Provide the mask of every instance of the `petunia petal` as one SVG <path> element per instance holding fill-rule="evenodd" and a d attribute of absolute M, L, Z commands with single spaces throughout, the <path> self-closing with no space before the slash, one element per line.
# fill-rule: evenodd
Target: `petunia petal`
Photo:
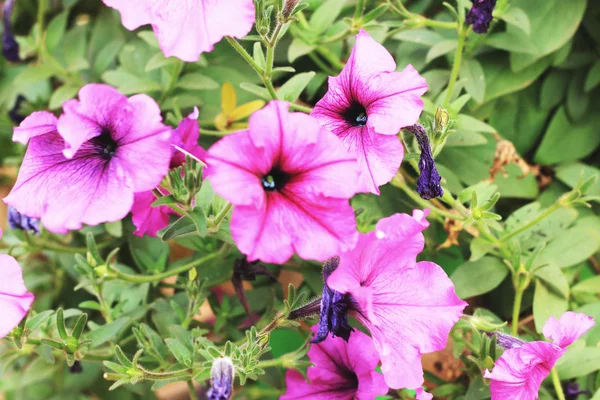
<path fill-rule="evenodd" d="M 25 145 L 27 144 L 30 138 L 49 133 L 56 132 L 58 119 L 50 112 L 43 111 L 39 111 L 33 113 L 23 120 L 18 127 L 14 128 L 13 141 L 21 143 Z"/>
<path fill-rule="evenodd" d="M 152 237 L 156 237 L 158 231 L 168 226 L 171 214 L 175 213 L 165 206 L 152 207 L 152 203 L 156 200 L 156 196 L 150 191 L 145 192 L 135 193 L 133 205 L 131 209 L 132 217 L 132 221 L 136 228 L 134 235 L 141 236 L 147 235 Z"/>
<path fill-rule="evenodd" d="M 595 323 L 593 318 L 585 314 L 572 312 L 565 312 L 558 321 L 553 316 L 548 319 L 543 329 L 543 334 L 548 338 L 553 340 L 553 343 L 563 348 L 567 347 L 588 331 Z"/>
<path fill-rule="evenodd" d="M 0 308 L 2 311 L 0 318 L 0 338 L 4 337 L 16 327 L 27 313 L 34 299 L 34 295 L 28 292 L 23 280 L 21 268 L 16 260 L 12 257 L 4 254 L 0 254 Z"/>

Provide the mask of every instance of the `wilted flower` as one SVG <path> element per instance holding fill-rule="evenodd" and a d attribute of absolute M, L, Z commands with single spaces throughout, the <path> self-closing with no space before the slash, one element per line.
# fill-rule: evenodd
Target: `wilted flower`
<path fill-rule="evenodd" d="M 4 201 L 22 213 L 33 218 L 40 218 L 43 225 L 51 232 L 65 233 L 70 229 L 80 229 L 83 224 L 93 225 L 123 219 L 131 209 L 135 193 L 147 191 L 157 186 L 167 172 L 171 155 L 170 140 L 171 132 L 161 121 L 160 109 L 154 100 L 145 95 L 138 95 L 128 98 L 108 85 L 91 84 L 83 87 L 79 93 L 80 100 L 65 101 L 63 115 L 58 119 L 50 112 L 36 112 L 27 117 L 19 127 L 15 128 L 13 140 L 29 145 L 16 184 Z"/>
<path fill-rule="evenodd" d="M 500 332 L 486 332 L 487 336 L 491 337 L 496 335 L 497 343 L 501 347 L 505 349 L 509 349 L 521 347 L 525 342 L 525 341 L 504 333 Z"/>
<path fill-rule="evenodd" d="M 194 111 L 181 121 L 178 126 L 173 132 L 171 139 L 171 143 L 173 147 L 173 154 L 171 160 L 170 167 L 175 168 L 184 164 L 187 153 L 197 159 L 202 160 L 205 158 L 205 151 L 199 146 L 198 142 L 200 134 L 199 121 L 198 123 L 199 111 L 197 107 L 194 107 Z"/>
<path fill-rule="evenodd" d="M 566 348 L 581 336 L 594 325 L 594 319 L 582 313 L 566 312 L 558 321 L 553 316 L 547 321 L 543 329 L 543 334 L 548 338 L 553 339 L 552 343 L 543 341 L 525 342 L 520 346 L 507 349 L 500 358 L 496 361 L 492 372 L 486 370 L 484 377 L 491 380 L 490 388 L 492 395 L 492 400 L 510 400 L 514 399 L 533 400 L 538 399 L 538 392 L 542 382 L 549 374 L 558 359 L 566 352 Z"/>
<path fill-rule="evenodd" d="M 308 368 L 307 373 L 310 382 L 307 382 L 300 372 L 291 369 L 286 372 L 286 393 L 279 399 L 284 400 L 307 399 L 316 400 L 347 399 L 373 399 L 378 396 L 385 395 L 389 390 L 382 375 L 375 370 L 379 362 L 379 358 L 371 338 L 360 331 L 356 331 L 350 337 L 348 343 L 340 338 L 331 339 L 319 344 L 313 344 L 308 352 L 308 356 L 314 366 Z M 314 326 L 313 332 L 317 331 Z"/>
<path fill-rule="evenodd" d="M 201 53 L 213 50 L 214 45 L 226 36 L 241 38 L 245 37 L 251 30 L 255 19 L 255 13 L 253 0 L 221 0 L 217 1 L 199 0 L 174 1 L 169 0 L 103 0 L 107 6 L 117 9 L 121 14 L 123 26 L 132 31 L 145 24 L 151 24 L 159 42 L 161 48 L 166 57 L 175 56 L 184 61 L 193 62 L 198 60 Z"/>
<path fill-rule="evenodd" d="M 214 359 L 211 371 L 211 387 L 207 394 L 209 400 L 229 400 L 233 392 L 234 370 L 234 366 L 231 359 L 228 357 L 222 357 Z"/>
<path fill-rule="evenodd" d="M 385 48 L 374 40 L 366 31 L 361 30 L 357 37 L 356 43 L 347 64 L 339 76 L 329 78 L 329 90 L 316 105 L 311 115 L 315 116 L 321 124 L 340 137 L 348 149 L 357 159 L 360 168 L 359 191 L 366 192 L 379 193 L 378 187 L 392 180 L 398 169 L 403 157 L 403 147 L 397 136 L 401 128 L 414 124 L 423 109 L 423 101 L 419 98 L 428 89 L 425 81 L 410 64 L 401 72 L 395 72 L 396 66 L 393 58 Z"/>
<path fill-rule="evenodd" d="M 339 252 L 353 247 L 357 237 L 354 213 L 348 201 L 356 192 L 356 161 L 346 151 L 340 141 L 328 131 L 320 127 L 315 119 L 305 114 L 288 112 L 289 104 L 274 100 L 262 110 L 255 112 L 250 118 L 248 130 L 232 134 L 221 139 L 208 151 L 206 173 L 215 191 L 234 205 L 231 223 L 232 235 L 241 252 L 247 255 L 249 262 L 259 259 L 265 262 L 284 263 L 295 252 L 304 259 L 324 260 Z"/>
<path fill-rule="evenodd" d="M 429 225 L 425 219 L 428 211 L 415 210 L 412 217 L 406 214 L 397 214 L 379 221 L 374 232 L 361 235 L 355 248 L 340 255 L 339 267 L 332 273 L 326 283 L 332 290 L 349 294 L 351 300 L 349 312 L 371 332 L 376 350 L 381 358 L 383 372 L 387 385 L 392 388 L 420 388 L 424 381 L 421 360 L 421 354 L 440 350 L 445 347 L 450 330 L 458 320 L 467 304 L 456 296 L 452 282 L 440 266 L 427 261 L 417 262 L 416 257 L 424 249 L 424 238 L 421 232 Z"/>
<path fill-rule="evenodd" d="M 19 45 L 16 41 L 14 35 L 12 31 L 12 24 L 11 19 L 12 13 L 16 0 L 7 0 L 4 4 L 3 13 L 3 17 L 4 31 L 2 35 L 3 49 L 3 54 L 7 60 L 14 62 L 20 62 L 19 51 Z"/>
<path fill-rule="evenodd" d="M 419 163 L 419 167 L 420 173 L 417 182 L 417 193 L 424 199 L 430 200 L 429 199 L 443 195 L 443 190 L 440 184 L 441 180 L 441 177 L 436 167 L 432 152 L 426 132 L 423 126 L 418 124 L 403 128 L 415 135 L 421 151 Z"/>
<path fill-rule="evenodd" d="M 4 337 L 10 333 L 21 321 L 27 313 L 34 299 L 34 295 L 27 291 L 23 280 L 21 268 L 16 260 L 12 257 L 5 254 L 0 254 L 0 310 L 2 310 L 0 317 L 0 338 Z M 0 237 L 3 235 L 0 229 Z"/>
<path fill-rule="evenodd" d="M 14 207 L 8 206 L 8 222 L 11 229 L 15 229 L 24 230 L 39 235 L 40 231 L 39 226 L 39 220 L 36 218 L 31 218 L 18 212 Z"/>
<path fill-rule="evenodd" d="M 471 9 L 468 13 L 465 19 L 466 23 L 473 26 L 473 31 L 480 34 L 487 33 L 489 25 L 493 18 L 493 11 L 496 4 L 496 0 L 470 0 L 473 4 Z"/>

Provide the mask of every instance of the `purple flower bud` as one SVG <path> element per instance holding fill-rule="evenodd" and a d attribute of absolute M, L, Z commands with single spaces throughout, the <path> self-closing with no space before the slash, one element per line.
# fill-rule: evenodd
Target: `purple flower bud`
<path fill-rule="evenodd" d="M 466 17 L 465 22 L 473 27 L 474 32 L 480 34 L 487 33 L 490 23 L 493 18 L 492 14 L 496 4 L 496 0 L 470 0 L 474 4 Z"/>
<path fill-rule="evenodd" d="M 20 213 L 13 207 L 9 205 L 8 210 L 8 222 L 11 229 L 16 229 L 28 231 L 38 235 L 40 234 L 39 223 L 39 219 L 29 217 Z"/>
<path fill-rule="evenodd" d="M 411 126 L 403 128 L 414 134 L 421 150 L 419 165 L 420 174 L 417 183 L 417 191 L 422 198 L 428 200 L 432 198 L 442 196 L 444 192 L 440 184 L 441 180 L 441 176 L 437 170 L 425 128 L 421 124 L 416 124 Z"/>
<path fill-rule="evenodd" d="M 494 332 L 484 332 L 490 337 L 496 334 L 497 340 L 497 344 L 505 349 L 512 349 L 521 347 L 525 342 L 515 337 L 503 333 L 498 331 Z"/>
<path fill-rule="evenodd" d="M 233 390 L 234 370 L 234 366 L 231 359 L 228 357 L 222 357 L 214 360 L 211 370 L 211 387 L 207 394 L 209 400 L 227 400 L 231 397 Z"/>
<path fill-rule="evenodd" d="M 16 0 L 7 0 L 4 4 L 3 15 L 4 31 L 2 36 L 3 48 L 3 53 L 6 59 L 13 62 L 20 62 L 19 51 L 19 46 L 14 37 L 12 30 L 11 16 Z"/>
<path fill-rule="evenodd" d="M 83 368 L 81 362 L 76 360 L 72 366 L 70 367 L 69 368 L 69 372 L 72 373 L 78 374 L 83 372 Z"/>
<path fill-rule="evenodd" d="M 26 99 L 22 94 L 19 94 L 12 109 L 8 112 L 8 114 L 11 120 L 16 124 L 20 124 L 25 118 L 24 116 L 20 114 L 20 108 L 22 104 Z"/>
<path fill-rule="evenodd" d="M 349 295 L 335 291 L 329 288 L 326 283 L 327 279 L 330 275 L 338 266 L 340 261 L 339 257 L 333 257 L 325 262 L 323 268 L 323 275 L 325 283 L 322 294 L 321 303 L 320 318 L 317 333 L 311 343 L 319 343 L 326 339 L 327 336 L 331 331 L 332 337 L 339 336 L 347 342 L 353 329 L 348 323 L 347 314 L 349 306 Z"/>
<path fill-rule="evenodd" d="M 590 391 L 588 390 L 579 390 L 579 384 L 574 381 L 570 381 L 572 382 L 568 382 L 564 385 L 564 389 L 566 400 L 577 400 L 577 398 L 581 395 L 590 395 Z"/>

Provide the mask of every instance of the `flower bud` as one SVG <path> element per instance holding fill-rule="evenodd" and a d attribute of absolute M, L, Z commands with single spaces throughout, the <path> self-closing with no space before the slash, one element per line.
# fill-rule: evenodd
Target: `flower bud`
<path fill-rule="evenodd" d="M 416 124 L 411 126 L 403 128 L 414 134 L 421 150 L 419 165 L 420 174 L 417 183 L 417 191 L 422 198 L 428 200 L 432 198 L 442 196 L 443 194 L 443 190 L 440 184 L 441 178 L 437 170 L 425 128 L 421 124 Z"/>
<path fill-rule="evenodd" d="M 211 387 L 207 394 L 209 400 L 229 400 L 233 392 L 234 366 L 230 357 L 221 357 L 214 360 L 211 371 Z"/>
<path fill-rule="evenodd" d="M 447 128 L 449 120 L 449 115 L 447 111 L 443 108 L 439 106 L 436 110 L 434 118 L 435 123 L 434 127 L 434 131 L 438 134 L 443 134 Z"/>
<path fill-rule="evenodd" d="M 282 14 L 285 19 L 288 19 L 292 15 L 294 10 L 300 1 L 301 0 L 284 0 L 284 5 L 282 10 Z"/>
<path fill-rule="evenodd" d="M 494 332 L 485 332 L 490 337 L 496 335 L 497 340 L 497 344 L 505 349 L 509 349 L 518 348 L 522 346 L 525 342 L 515 337 L 503 333 L 498 331 Z"/>
<path fill-rule="evenodd" d="M 40 234 L 39 223 L 39 219 L 35 218 L 32 218 L 20 213 L 13 207 L 9 205 L 8 210 L 8 222 L 11 229 L 15 229 L 22 230 L 38 235 Z"/>
<path fill-rule="evenodd" d="M 480 34 L 487 33 L 491 20 L 492 22 L 493 17 L 492 15 L 496 4 L 496 0 L 470 0 L 473 4 L 471 9 L 466 16 L 465 21 L 468 25 L 473 25 L 473 32 Z"/>
<path fill-rule="evenodd" d="M 7 60 L 14 62 L 20 62 L 19 51 L 19 46 L 15 39 L 12 29 L 11 17 L 12 13 L 16 0 L 8 0 L 4 3 L 3 16 L 4 31 L 2 35 L 3 49 L 3 54 Z"/>

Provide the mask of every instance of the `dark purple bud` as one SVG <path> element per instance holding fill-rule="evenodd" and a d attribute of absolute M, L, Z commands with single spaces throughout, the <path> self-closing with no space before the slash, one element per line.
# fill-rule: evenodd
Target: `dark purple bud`
<path fill-rule="evenodd" d="M 470 0 L 473 4 L 471 9 L 468 13 L 465 20 L 466 23 L 473 26 L 474 33 L 482 34 L 487 33 L 489 28 L 490 23 L 493 18 L 492 14 L 496 4 L 496 0 Z"/>
<path fill-rule="evenodd" d="M 259 261 L 249 262 L 245 256 L 234 261 L 233 275 L 231 280 L 237 295 L 252 324 L 254 323 L 253 318 L 243 285 L 243 280 L 254 281 L 257 275 L 263 275 L 268 277 L 273 283 L 277 282 L 277 277 L 268 269 L 259 263 Z"/>
<path fill-rule="evenodd" d="M 437 197 L 442 196 L 444 192 L 440 184 L 441 180 L 441 176 L 437 170 L 425 128 L 421 124 L 416 124 L 411 126 L 403 128 L 414 134 L 421 150 L 419 165 L 420 174 L 417 183 L 417 191 L 422 198 L 428 200 Z"/>
<path fill-rule="evenodd" d="M 13 62 L 17 62 L 21 61 L 19 55 L 19 46 L 14 37 L 12 30 L 11 16 L 16 0 L 7 0 L 4 4 L 3 15 L 4 31 L 2 36 L 3 46 L 3 53 L 6 59 Z"/>
<path fill-rule="evenodd" d="M 25 116 L 21 115 L 20 112 L 20 108 L 22 104 L 26 99 L 23 95 L 19 94 L 12 109 L 8 112 L 8 114 L 11 120 L 16 124 L 20 124 L 25 118 Z"/>
<path fill-rule="evenodd" d="M 340 261 L 339 257 L 333 257 L 325 262 L 323 268 L 323 275 L 325 284 L 323 289 L 321 301 L 320 317 L 317 334 L 311 343 L 319 343 L 326 339 L 327 335 L 331 333 L 333 337 L 339 336 L 347 342 L 351 333 L 354 329 L 348 324 L 347 314 L 349 306 L 349 295 L 335 291 L 328 287 L 326 283 L 329 276 L 338 266 Z"/>
<path fill-rule="evenodd" d="M 29 217 L 20 213 L 13 207 L 9 205 L 8 210 L 8 222 L 11 229 L 15 229 L 27 231 L 38 235 L 40 234 L 39 223 L 39 219 Z"/>
<path fill-rule="evenodd" d="M 80 362 L 79 361 L 75 361 L 73 365 L 70 367 L 69 368 L 69 372 L 72 373 L 78 374 L 83 372 L 83 368 Z"/>
<path fill-rule="evenodd" d="M 509 349 L 518 348 L 522 346 L 525 342 L 515 337 L 503 333 L 498 331 L 494 332 L 484 332 L 490 337 L 496 334 L 497 340 L 497 344 L 505 349 Z"/>
<path fill-rule="evenodd" d="M 564 387 L 565 396 L 566 400 L 577 400 L 577 398 L 581 395 L 591 395 L 590 391 L 588 390 L 579 390 L 579 385 L 578 383 L 574 381 L 570 381 L 565 384 Z"/>
<path fill-rule="evenodd" d="M 234 366 L 231 359 L 228 357 L 221 357 L 214 360 L 211 370 L 211 387 L 207 394 L 209 400 L 227 400 L 231 397 L 233 390 L 234 370 Z"/>

